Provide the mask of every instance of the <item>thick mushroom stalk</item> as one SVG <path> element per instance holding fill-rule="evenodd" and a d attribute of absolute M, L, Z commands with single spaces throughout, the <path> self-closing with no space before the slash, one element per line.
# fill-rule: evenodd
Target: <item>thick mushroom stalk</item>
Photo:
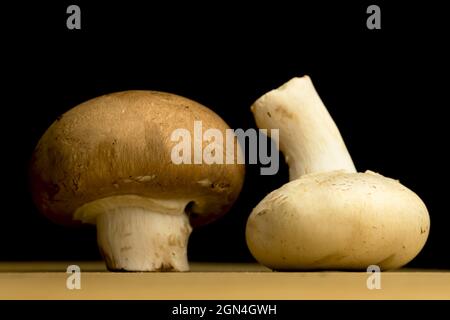
<path fill-rule="evenodd" d="M 139 271 L 188 271 L 187 246 L 189 237 L 192 230 L 185 209 L 187 202 L 183 201 L 158 200 L 129 195 L 127 196 L 116 196 L 98 200 L 85 204 L 76 211 L 75 218 L 87 223 L 95 223 L 97 227 L 97 239 L 100 251 L 105 259 L 108 269 L 114 271 L 128 270 Z"/>
<path fill-rule="evenodd" d="M 337 127 L 316 91 L 308 75 L 301 78 L 294 78 L 278 88 L 267 93 L 258 99 L 251 107 L 257 126 L 266 129 L 279 129 L 279 149 L 284 155 L 289 168 L 290 181 L 296 179 L 305 174 L 317 172 L 324 172 L 336 170 L 344 170 L 348 172 L 357 172 L 339 131 Z"/>

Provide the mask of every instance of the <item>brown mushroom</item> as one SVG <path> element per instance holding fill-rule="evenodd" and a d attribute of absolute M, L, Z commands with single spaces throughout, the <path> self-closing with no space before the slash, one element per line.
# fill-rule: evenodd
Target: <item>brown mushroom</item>
<path fill-rule="evenodd" d="M 110 270 L 144 271 L 167 270 L 183 271 L 188 270 L 187 251 L 188 238 L 191 232 L 190 222 L 194 225 L 204 224 L 222 215 L 230 208 L 237 197 L 243 184 L 244 165 L 232 164 L 176 164 L 171 161 L 171 152 L 176 142 L 172 141 L 171 134 L 175 129 L 183 128 L 193 132 L 194 121 L 201 121 L 204 129 L 213 128 L 225 133 L 228 126 L 221 118 L 209 109 L 191 100 L 172 94 L 150 91 L 126 91 L 106 95 L 87 101 L 70 110 L 52 124 L 39 141 L 32 158 L 31 171 L 31 183 L 34 201 L 43 214 L 55 221 L 70 224 L 83 222 L 97 225 L 98 244 Z"/>

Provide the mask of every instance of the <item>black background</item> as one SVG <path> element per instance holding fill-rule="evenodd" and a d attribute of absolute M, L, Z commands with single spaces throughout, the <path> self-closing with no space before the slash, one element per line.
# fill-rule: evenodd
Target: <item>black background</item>
<path fill-rule="evenodd" d="M 185 96 L 214 109 L 233 129 L 255 127 L 249 108 L 255 99 L 295 76 L 310 75 L 319 93 L 339 127 L 359 172 L 369 169 L 397 179 L 417 193 L 427 205 L 431 218 L 431 233 L 425 248 L 409 266 L 435 268 L 450 268 L 450 244 L 448 199 L 447 108 L 448 34 L 445 30 L 444 9 L 434 4 L 399 3 L 395 6 L 383 2 L 317 3 L 313 6 L 301 1 L 286 3 L 275 1 L 242 5 L 225 1 L 198 3 L 164 3 L 124 1 L 116 4 L 73 1 L 74 2 L 21 4 L 2 10 L 2 49 L 3 53 L 2 92 L 2 210 L 0 224 L 0 260 L 68 260 L 99 259 L 94 227 L 75 229 L 56 225 L 39 215 L 31 200 L 27 179 L 27 166 L 33 149 L 41 135 L 57 116 L 83 101 L 106 93 L 131 89 L 161 90 Z M 260 176 L 258 165 L 247 165 L 246 181 L 240 197 L 232 210 L 221 220 L 193 231 L 189 245 L 189 256 L 191 261 L 254 261 L 246 247 L 244 234 L 246 219 L 252 208 L 267 194 L 288 180 L 287 167 L 283 164 L 277 176 Z M 381 6 L 382 30 L 366 29 L 366 7 L 373 3 Z M 82 30 L 66 29 L 66 9 L 69 4 L 81 5 Z"/>

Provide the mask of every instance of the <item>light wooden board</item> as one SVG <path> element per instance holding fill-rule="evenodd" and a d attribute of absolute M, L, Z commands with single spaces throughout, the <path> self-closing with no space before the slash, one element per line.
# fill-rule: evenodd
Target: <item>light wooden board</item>
<path fill-rule="evenodd" d="M 0 262 L 0 299 L 203 299 L 366 299 L 450 299 L 450 271 L 426 270 L 400 270 L 381 273 L 381 290 L 368 290 L 366 283 L 369 275 L 364 272 L 272 272 L 266 268 L 256 264 L 231 264 L 191 263 L 191 272 L 177 273 L 115 273 L 107 272 L 102 262 Z M 67 290 L 66 283 L 69 274 L 64 272 L 69 264 L 78 264 L 81 269 L 81 290 Z"/>

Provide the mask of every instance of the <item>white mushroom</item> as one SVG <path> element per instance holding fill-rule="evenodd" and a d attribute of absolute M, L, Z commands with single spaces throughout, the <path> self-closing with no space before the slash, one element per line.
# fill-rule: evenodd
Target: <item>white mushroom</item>
<path fill-rule="evenodd" d="M 252 108 L 258 127 L 268 129 L 279 128 L 280 150 L 284 153 L 290 169 L 290 182 L 266 196 L 253 210 L 247 222 L 246 237 L 250 251 L 259 262 L 271 268 L 280 270 L 323 269 L 365 269 L 370 265 L 378 265 L 383 269 L 391 269 L 403 266 L 415 257 L 423 247 L 428 236 L 430 222 L 426 206 L 416 194 L 396 181 L 372 172 L 357 173 L 339 132 L 336 126 L 316 92 L 309 77 L 293 79 L 279 88 L 268 93 L 256 101 Z"/>

